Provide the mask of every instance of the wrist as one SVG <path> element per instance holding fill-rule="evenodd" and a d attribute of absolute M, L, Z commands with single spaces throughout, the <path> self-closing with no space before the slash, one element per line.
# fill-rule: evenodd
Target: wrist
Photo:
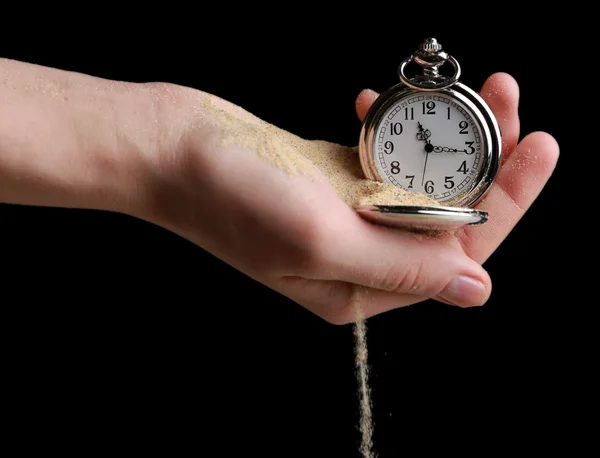
<path fill-rule="evenodd" d="M 12 61 L 0 59 L 0 67 L 5 77 L 0 83 L 0 203 L 97 209 L 136 214 L 140 212 L 146 198 L 145 188 L 160 144 L 172 133 L 162 127 L 159 85 L 116 82 L 90 76 Z"/>

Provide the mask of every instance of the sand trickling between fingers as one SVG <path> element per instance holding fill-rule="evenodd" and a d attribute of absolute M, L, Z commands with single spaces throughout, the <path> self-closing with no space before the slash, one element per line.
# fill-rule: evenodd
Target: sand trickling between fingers
<path fill-rule="evenodd" d="M 407 192 L 392 185 L 376 182 L 366 179 L 361 167 L 357 147 L 348 147 L 324 141 L 306 140 L 261 120 L 240 108 L 214 97 L 208 97 L 201 105 L 202 111 L 211 113 L 204 119 L 216 125 L 224 133 L 222 141 L 225 144 L 236 144 L 255 152 L 262 158 L 291 175 L 304 175 L 317 179 L 324 177 L 348 205 L 440 205 L 423 194 Z M 360 300 L 356 300 L 354 304 L 355 320 L 354 329 L 356 372 L 359 398 L 361 439 L 360 452 L 364 458 L 374 458 L 372 438 L 373 434 L 371 395 L 369 385 L 369 372 L 366 333 L 367 329 Z"/>

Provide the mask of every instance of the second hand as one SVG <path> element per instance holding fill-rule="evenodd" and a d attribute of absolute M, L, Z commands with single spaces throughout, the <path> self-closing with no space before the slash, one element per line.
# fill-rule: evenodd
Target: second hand
<path fill-rule="evenodd" d="M 428 160 L 429 152 L 426 152 L 426 156 L 424 168 L 422 179 L 422 187 L 424 184 L 425 175 L 426 171 L 427 163 Z"/>

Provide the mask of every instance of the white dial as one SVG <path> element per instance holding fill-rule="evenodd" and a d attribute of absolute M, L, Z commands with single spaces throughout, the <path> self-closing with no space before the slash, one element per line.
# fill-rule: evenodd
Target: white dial
<path fill-rule="evenodd" d="M 373 137 L 373 154 L 374 164 L 380 177 L 386 182 L 406 190 L 420 192 L 439 202 L 450 201 L 469 191 L 475 186 L 486 156 L 486 144 L 482 136 L 482 127 L 467 106 L 459 100 L 444 93 L 412 93 L 395 102 L 383 115 Z"/>

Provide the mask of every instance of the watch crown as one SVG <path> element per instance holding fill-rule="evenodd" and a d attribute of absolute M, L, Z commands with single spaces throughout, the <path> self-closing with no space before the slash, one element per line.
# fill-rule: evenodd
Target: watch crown
<path fill-rule="evenodd" d="M 436 53 L 440 52 L 442 49 L 442 45 L 434 38 L 427 38 L 420 46 L 421 51 L 422 51 L 429 54 Z"/>

